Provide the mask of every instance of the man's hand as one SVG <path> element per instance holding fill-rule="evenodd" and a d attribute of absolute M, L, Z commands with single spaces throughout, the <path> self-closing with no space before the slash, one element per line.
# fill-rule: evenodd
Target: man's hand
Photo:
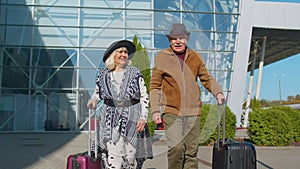
<path fill-rule="evenodd" d="M 219 105 L 225 104 L 225 97 L 223 93 L 218 93 L 216 97 Z"/>
<path fill-rule="evenodd" d="M 155 111 L 157 112 L 153 112 L 152 115 L 152 119 L 156 125 L 157 124 L 162 123 L 162 121 L 161 116 L 159 111 Z"/>
<path fill-rule="evenodd" d="M 89 100 L 87 104 L 87 107 L 91 109 L 96 109 L 97 107 L 97 101 L 95 100 Z"/>

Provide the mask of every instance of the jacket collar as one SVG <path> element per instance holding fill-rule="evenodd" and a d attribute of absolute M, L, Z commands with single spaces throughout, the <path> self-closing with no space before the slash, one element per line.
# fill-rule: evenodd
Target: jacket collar
<path fill-rule="evenodd" d="M 162 51 L 164 54 L 171 55 L 176 55 L 173 51 L 171 47 L 169 47 L 167 48 Z M 191 53 L 191 49 L 187 47 L 185 56 L 185 60 L 189 57 Z"/>

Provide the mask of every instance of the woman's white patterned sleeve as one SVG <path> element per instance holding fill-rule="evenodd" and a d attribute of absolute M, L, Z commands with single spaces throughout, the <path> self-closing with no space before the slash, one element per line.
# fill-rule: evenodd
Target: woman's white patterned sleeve
<path fill-rule="evenodd" d="M 99 94 L 99 87 L 100 86 L 96 85 L 93 95 L 92 94 L 91 99 L 99 102 L 100 101 Z"/>
<path fill-rule="evenodd" d="M 141 109 L 141 114 L 140 118 L 145 119 L 143 120 L 147 121 L 148 115 L 149 100 L 149 96 L 147 92 L 146 86 L 143 78 L 141 76 L 139 79 L 140 95 L 141 93 L 140 99 L 141 107 L 142 111 Z"/>

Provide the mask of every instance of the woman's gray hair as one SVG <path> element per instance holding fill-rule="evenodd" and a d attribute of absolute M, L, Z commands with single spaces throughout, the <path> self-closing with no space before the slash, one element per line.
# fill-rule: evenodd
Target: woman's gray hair
<path fill-rule="evenodd" d="M 121 47 L 117 49 L 112 52 L 109 56 L 105 62 L 105 66 L 110 70 L 113 70 L 114 69 L 116 65 L 115 66 L 115 61 L 114 57 L 115 59 L 115 54 L 117 50 L 122 50 L 124 48 L 128 51 L 125 47 Z M 132 61 L 130 60 L 128 60 L 127 65 L 131 65 L 132 63 Z"/>

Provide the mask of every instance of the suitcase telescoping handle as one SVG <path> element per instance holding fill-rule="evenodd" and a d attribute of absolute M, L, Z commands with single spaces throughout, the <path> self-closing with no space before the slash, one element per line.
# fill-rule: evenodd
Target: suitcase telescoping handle
<path fill-rule="evenodd" d="M 217 138 L 217 148 L 220 148 L 220 133 L 221 117 L 220 119 L 222 113 L 222 146 L 225 142 L 225 124 L 226 126 L 225 119 L 225 111 L 226 107 L 224 102 L 223 104 L 219 105 L 221 104 L 218 104 L 218 123 Z"/>
<path fill-rule="evenodd" d="M 89 116 L 88 118 L 89 123 L 88 132 L 88 155 L 91 156 L 91 118 L 93 115 L 94 119 L 94 131 L 95 129 L 94 140 L 95 140 L 94 147 L 95 158 L 98 158 L 98 153 L 99 137 L 99 133 L 97 121 L 97 110 L 101 108 L 103 104 L 104 101 L 102 100 L 97 104 L 97 108 L 95 109 L 89 109 L 89 114 L 88 112 Z"/>
<path fill-rule="evenodd" d="M 94 137 L 95 143 L 94 148 L 95 158 L 99 157 L 98 156 L 98 129 L 97 122 L 96 118 L 97 118 L 96 114 L 96 110 L 92 109 L 89 109 L 89 119 L 88 136 L 88 155 L 91 156 L 91 129 L 92 131 L 91 124 L 91 118 L 93 115 L 94 119 L 94 128 L 95 132 Z"/>

